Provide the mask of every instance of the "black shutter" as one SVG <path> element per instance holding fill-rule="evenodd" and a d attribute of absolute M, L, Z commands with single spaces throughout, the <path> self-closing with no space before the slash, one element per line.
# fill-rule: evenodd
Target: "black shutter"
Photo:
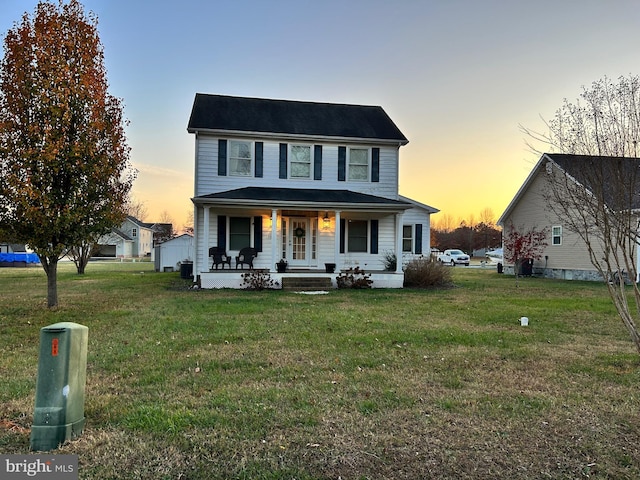
<path fill-rule="evenodd" d="M 279 179 L 287 179 L 287 148 L 288 148 L 287 144 L 280 144 L 279 163 Z"/>
<path fill-rule="evenodd" d="M 414 253 L 417 254 L 422 254 L 422 224 L 416 224 L 415 227 L 415 240 Z"/>
<path fill-rule="evenodd" d="M 314 145 L 314 180 L 322 180 L 322 154 L 323 150 L 321 145 Z"/>
<path fill-rule="evenodd" d="M 217 218 L 217 246 L 221 249 L 226 250 L 226 216 L 220 215 Z"/>
<path fill-rule="evenodd" d="M 340 230 L 339 234 L 340 238 L 340 243 L 339 250 L 340 248 L 340 253 L 345 253 L 346 235 L 346 220 L 344 219 L 340 219 Z"/>
<path fill-rule="evenodd" d="M 346 147 L 342 146 L 338 146 L 338 181 L 346 181 Z"/>
<path fill-rule="evenodd" d="M 227 140 L 219 139 L 218 142 L 218 176 L 227 176 Z"/>
<path fill-rule="evenodd" d="M 259 178 L 263 177 L 263 142 L 255 142 L 255 177 Z"/>
<path fill-rule="evenodd" d="M 258 252 L 262 252 L 263 248 L 262 243 L 262 216 L 254 216 L 254 249 Z"/>
<path fill-rule="evenodd" d="M 376 219 L 372 219 L 370 222 L 371 235 L 370 242 L 370 254 L 378 254 L 378 241 L 379 221 Z"/>
<path fill-rule="evenodd" d="M 379 182 L 379 169 L 380 149 L 376 147 L 372 149 L 372 165 L 371 182 Z"/>

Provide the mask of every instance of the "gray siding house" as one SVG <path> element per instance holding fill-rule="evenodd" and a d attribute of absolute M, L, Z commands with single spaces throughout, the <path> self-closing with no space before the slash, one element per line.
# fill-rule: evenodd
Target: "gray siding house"
<path fill-rule="evenodd" d="M 548 235 L 547 244 L 541 259 L 534 262 L 533 273 L 552 278 L 602 281 L 602 277 L 591 263 L 587 247 L 581 237 L 569 228 L 565 219 L 555 213 L 549 202 L 550 175 L 564 174 L 579 185 L 581 167 L 585 161 L 611 162 L 615 157 L 544 153 L 541 157 L 500 218 L 497 223 L 503 227 L 503 234 L 512 223 L 516 229 L 527 230 L 534 228 L 538 230 L 546 229 Z M 602 248 L 596 240 L 592 245 L 597 257 Z M 505 263 L 505 273 L 513 273 L 513 264 Z M 626 158 L 625 161 L 636 162 L 640 169 L 640 159 L 632 159 Z M 635 262 L 638 269 L 637 257 Z"/>

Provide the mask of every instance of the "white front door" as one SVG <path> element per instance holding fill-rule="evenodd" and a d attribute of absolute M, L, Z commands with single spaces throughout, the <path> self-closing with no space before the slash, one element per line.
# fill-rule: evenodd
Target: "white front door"
<path fill-rule="evenodd" d="M 288 219 L 289 228 L 287 230 L 287 260 L 290 266 L 309 266 L 311 255 L 311 240 L 310 223 L 309 218 L 297 217 L 292 217 Z"/>

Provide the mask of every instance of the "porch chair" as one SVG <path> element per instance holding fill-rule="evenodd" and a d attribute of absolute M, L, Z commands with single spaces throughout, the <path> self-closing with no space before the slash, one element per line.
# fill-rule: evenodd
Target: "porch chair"
<path fill-rule="evenodd" d="M 222 265 L 222 269 L 224 269 L 224 265 L 227 264 L 231 270 L 231 256 L 228 256 L 224 248 L 218 247 L 211 247 L 209 250 L 209 256 L 213 258 L 213 261 L 211 269 L 215 267 L 216 271 L 218 269 L 218 265 Z"/>
<path fill-rule="evenodd" d="M 245 247 L 240 250 L 238 256 L 236 256 L 236 270 L 238 267 L 238 265 L 242 266 L 246 264 L 249 266 L 249 269 L 253 269 L 253 260 L 257 255 L 257 251 L 253 248 L 249 247 Z"/>

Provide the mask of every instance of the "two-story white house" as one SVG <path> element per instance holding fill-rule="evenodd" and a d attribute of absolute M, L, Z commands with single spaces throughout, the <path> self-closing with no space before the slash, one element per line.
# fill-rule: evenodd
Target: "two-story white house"
<path fill-rule="evenodd" d="M 415 256 L 430 255 L 430 215 L 439 210 L 398 195 L 399 150 L 408 140 L 381 107 L 196 94 L 187 130 L 195 136 L 195 190 L 193 198 L 195 239 L 194 278 L 204 288 L 238 286 L 237 282 L 220 280 L 223 270 L 212 269 L 210 247 L 218 247 L 232 257 L 231 268 L 236 269 L 235 258 L 243 247 L 252 247 L 257 252 L 252 267 L 266 270 L 277 279 L 276 262 L 284 258 L 288 264 L 288 272 L 326 272 L 325 264 L 336 264 L 336 272 L 358 266 L 373 275 L 374 287 L 403 287 L 402 264 Z M 399 259 L 395 271 L 385 272 L 385 260 L 390 254 Z"/>

